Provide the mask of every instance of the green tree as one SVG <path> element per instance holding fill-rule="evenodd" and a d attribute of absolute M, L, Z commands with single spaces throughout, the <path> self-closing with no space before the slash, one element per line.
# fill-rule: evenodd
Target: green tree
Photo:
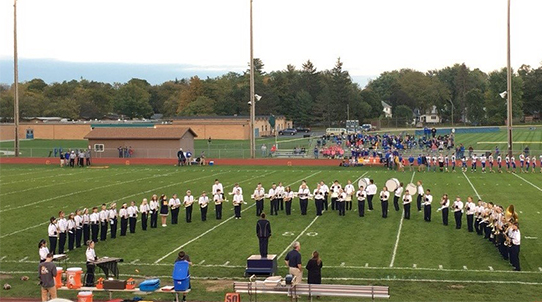
<path fill-rule="evenodd" d="M 214 115 L 214 109 L 215 101 L 205 96 L 198 96 L 196 100 L 192 102 L 185 107 L 181 113 L 183 115 L 192 116 L 197 115 L 201 116 L 210 115 Z"/>
<path fill-rule="evenodd" d="M 132 83 L 123 85 L 117 90 L 114 100 L 114 109 L 120 114 L 124 115 L 129 118 L 142 118 L 140 117 L 149 118 L 153 113 L 152 108 L 149 102 L 150 98 L 150 94 L 143 88 L 136 84 Z"/>

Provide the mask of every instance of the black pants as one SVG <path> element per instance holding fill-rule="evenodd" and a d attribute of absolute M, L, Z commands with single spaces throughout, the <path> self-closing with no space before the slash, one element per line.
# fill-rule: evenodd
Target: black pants
<path fill-rule="evenodd" d="M 315 199 L 316 214 L 317 216 L 321 216 L 322 215 L 324 200 L 322 199 Z"/>
<path fill-rule="evenodd" d="M 218 204 L 220 205 L 215 205 L 215 211 L 216 219 L 222 219 L 222 204 Z"/>
<path fill-rule="evenodd" d="M 87 245 L 87 241 L 90 240 L 90 232 L 91 228 L 90 224 L 83 224 L 83 244 L 86 245 Z"/>
<path fill-rule="evenodd" d="M 331 200 L 331 206 L 332 210 L 338 210 L 338 207 L 336 206 L 337 204 L 337 199 L 336 197 L 332 197 Z"/>
<path fill-rule="evenodd" d="M 128 224 L 128 218 L 121 218 L 120 229 L 120 236 L 126 236 Z"/>
<path fill-rule="evenodd" d="M 238 206 L 234 206 L 234 211 L 236 219 L 237 218 L 241 218 L 241 205 L 236 205 Z"/>
<path fill-rule="evenodd" d="M 328 195 L 326 192 L 324 200 L 324 208 L 327 212 L 328 208 Z"/>
<path fill-rule="evenodd" d="M 92 238 L 91 238 L 93 242 L 98 242 L 98 239 L 99 227 L 98 223 L 91 223 Z"/>
<path fill-rule="evenodd" d="M 174 208 L 176 209 L 171 209 L 171 224 L 178 224 L 179 208 Z"/>
<path fill-rule="evenodd" d="M 395 196 L 394 194 L 394 198 L 393 202 L 395 211 L 399 211 L 399 196 Z"/>
<path fill-rule="evenodd" d="M 49 236 L 49 249 L 50 253 L 55 254 L 56 254 L 55 252 L 57 244 L 58 237 Z"/>
<path fill-rule="evenodd" d="M 129 217 L 129 229 L 130 233 L 135 233 L 136 227 L 137 218 L 135 217 Z"/>
<path fill-rule="evenodd" d="M 485 237 L 486 228 L 487 224 L 487 223 L 488 222 L 481 222 L 479 228 L 480 226 L 480 235 L 483 235 L 485 239 L 486 238 L 488 237 Z"/>
<path fill-rule="evenodd" d="M 152 213 L 151 211 L 150 219 L 151 217 L 150 222 L 150 228 L 157 228 L 157 223 L 158 213 L 157 211 L 153 211 Z"/>
<path fill-rule="evenodd" d="M 382 218 L 387 218 L 388 212 L 388 200 L 381 200 L 382 216 Z"/>
<path fill-rule="evenodd" d="M 264 258 L 268 257 L 267 256 L 268 250 L 268 237 L 259 237 L 259 244 L 260 256 Z"/>
<path fill-rule="evenodd" d="M 67 235 L 68 237 L 68 251 L 70 251 L 74 249 L 75 243 L 75 229 L 70 230 L 72 231 L 68 231 Z"/>
<path fill-rule="evenodd" d="M 367 195 L 368 209 L 369 210 L 373 211 L 371 210 L 373 210 L 373 206 L 372 199 L 373 201 L 374 194 L 372 195 Z"/>
<path fill-rule="evenodd" d="M 92 263 L 87 262 L 86 266 L 87 268 L 86 276 L 85 281 L 85 286 L 88 287 L 93 287 L 94 285 L 95 269 L 95 265 Z"/>
<path fill-rule="evenodd" d="M 481 226 L 480 228 L 480 223 L 481 219 L 477 218 L 476 218 L 474 222 L 474 228 L 476 232 L 478 235 L 482 235 Z"/>
<path fill-rule="evenodd" d="M 520 245 L 512 245 L 510 248 L 510 262 L 517 272 L 521 270 L 520 265 L 519 255 L 520 251 Z"/>
<path fill-rule="evenodd" d="M 444 208 L 443 210 L 442 208 L 442 217 L 443 225 L 447 226 L 448 224 L 449 209 L 448 208 Z"/>
<path fill-rule="evenodd" d="M 338 210 L 339 216 L 345 216 L 345 213 L 346 205 L 345 201 L 337 201 L 336 203 L 336 207 Z"/>
<path fill-rule="evenodd" d="M 278 200 L 280 204 L 280 210 L 283 211 L 284 209 L 284 202 L 283 198 L 279 198 Z"/>
<path fill-rule="evenodd" d="M 270 204 L 270 215 L 278 215 L 278 200 L 276 199 L 271 199 Z"/>
<path fill-rule="evenodd" d="M 264 211 L 264 200 L 262 199 L 260 200 L 256 200 L 256 216 L 258 216 L 259 218 L 260 214 Z"/>
<path fill-rule="evenodd" d="M 80 226 L 80 228 L 76 228 L 75 233 L 75 247 L 77 248 L 81 247 L 81 243 L 83 230 Z"/>
<path fill-rule="evenodd" d="M 404 219 L 410 219 L 410 215 L 411 203 L 408 203 L 403 205 L 404 209 Z"/>
<path fill-rule="evenodd" d="M 301 215 L 307 215 L 308 199 L 300 199 L 300 207 Z"/>
<path fill-rule="evenodd" d="M 64 254 L 65 245 L 67 237 L 67 236 L 66 232 L 62 233 L 59 233 L 58 249 L 58 253 L 60 254 Z"/>
<path fill-rule="evenodd" d="M 455 211 L 454 214 L 456 226 L 456 229 L 461 229 L 462 221 L 462 213 L 460 209 L 459 211 Z"/>
<path fill-rule="evenodd" d="M 473 225 L 474 219 L 474 215 L 466 215 L 467 219 L 467 222 L 468 232 L 473 232 L 474 230 Z"/>
<path fill-rule="evenodd" d="M 431 205 L 424 205 L 424 220 L 428 222 L 432 221 L 431 220 Z"/>
<path fill-rule="evenodd" d="M 141 220 L 142 230 L 147 230 L 148 220 L 148 213 L 142 213 L 141 216 Z"/>
<path fill-rule="evenodd" d="M 202 221 L 206 221 L 207 217 L 207 207 L 202 207 L 204 208 L 200 208 L 201 215 L 201 219 Z"/>
<path fill-rule="evenodd" d="M 351 200 L 349 201 L 345 201 L 346 203 L 346 210 L 347 210 L 351 211 L 352 209 L 352 202 Z"/>
<path fill-rule="evenodd" d="M 190 206 L 189 206 L 185 208 L 186 214 L 186 222 L 189 223 L 191 222 L 192 216 L 192 209 L 193 209 L 192 205 Z"/>
<path fill-rule="evenodd" d="M 100 239 L 101 241 L 105 241 L 107 236 L 107 229 L 108 225 L 107 221 L 102 221 L 104 222 L 100 222 Z"/>
<path fill-rule="evenodd" d="M 365 200 L 361 201 L 358 201 L 358 209 L 359 217 L 364 217 L 365 207 Z"/>
<path fill-rule="evenodd" d="M 285 204 L 285 209 L 286 215 L 291 215 L 291 210 L 292 204 L 291 199 L 290 201 L 286 201 Z"/>
<path fill-rule="evenodd" d="M 110 229 L 111 233 L 110 237 L 112 238 L 116 238 L 117 231 L 118 219 L 115 217 L 110 224 Z"/>
<path fill-rule="evenodd" d="M 421 208 L 422 196 L 423 195 L 419 194 L 417 196 L 417 207 L 418 211 L 421 211 Z"/>

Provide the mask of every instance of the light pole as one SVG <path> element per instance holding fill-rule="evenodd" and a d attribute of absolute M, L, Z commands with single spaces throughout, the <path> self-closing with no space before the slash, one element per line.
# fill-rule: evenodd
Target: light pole
<path fill-rule="evenodd" d="M 454 105 L 451 99 L 448 99 L 448 100 L 451 104 L 451 115 L 452 127 L 454 127 Z"/>
<path fill-rule="evenodd" d="M 251 103 L 250 110 L 250 157 L 255 159 L 255 150 L 256 146 L 255 141 L 255 98 L 254 75 L 254 69 L 253 46 L 253 9 L 252 5 L 253 1 L 249 0 L 250 2 L 250 105 Z"/>
<path fill-rule="evenodd" d="M 17 15 L 16 11 L 17 5 L 17 0 L 14 0 L 14 137 L 14 149 L 15 157 L 19 157 L 19 103 L 18 82 L 18 62 L 17 39 Z"/>
<path fill-rule="evenodd" d="M 510 45 L 510 12 L 511 0 L 508 0 L 507 3 L 507 123 L 508 145 L 508 156 L 512 157 L 513 150 L 512 135 L 512 72 L 511 68 Z"/>

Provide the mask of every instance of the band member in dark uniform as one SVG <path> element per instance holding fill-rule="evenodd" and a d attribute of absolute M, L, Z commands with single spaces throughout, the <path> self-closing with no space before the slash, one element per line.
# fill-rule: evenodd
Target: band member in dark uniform
<path fill-rule="evenodd" d="M 259 244 L 260 256 L 263 258 L 267 258 L 268 250 L 268 241 L 271 236 L 271 229 L 270 222 L 266 219 L 265 218 L 265 213 L 263 213 L 259 216 L 261 217 L 258 221 L 256 227 L 256 232 L 257 236 L 259 239 Z"/>
<path fill-rule="evenodd" d="M 167 223 L 167 218 L 169 210 L 168 208 L 169 202 L 168 204 L 167 196 L 164 194 L 163 193 L 159 199 L 160 213 L 162 227 L 166 227 L 167 226 L 166 221 Z"/>

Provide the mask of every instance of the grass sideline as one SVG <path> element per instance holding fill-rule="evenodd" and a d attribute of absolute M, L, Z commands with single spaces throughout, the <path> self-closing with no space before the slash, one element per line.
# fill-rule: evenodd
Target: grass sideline
<path fill-rule="evenodd" d="M 391 286 L 391 301 L 471 300 L 500 301 L 513 291 L 515 300 L 536 300 L 542 288 L 542 245 L 539 238 L 530 240 L 524 237 L 536 237 L 542 217 L 540 210 L 533 202 L 540 197 L 542 174 L 504 174 L 411 172 L 399 173 L 378 168 L 300 167 L 195 167 L 113 166 L 109 169 L 61 169 L 57 167 L 3 165 L 0 176 L 0 277 L 14 288 L 1 294 L 7 297 L 39 297 L 38 286 L 27 286 L 18 278 L 27 274 L 33 280 L 37 263 L 37 241 L 46 237 L 47 219 L 62 209 L 68 212 L 78 208 L 113 202 L 140 201 L 153 193 L 182 194 L 189 188 L 197 195 L 203 190 L 210 191 L 214 179 L 219 178 L 228 191 L 236 181 L 242 186 L 248 205 L 243 206 L 243 220 L 232 220 L 231 204 L 226 204 L 223 221 L 214 220 L 214 209 L 210 209 L 208 221 L 201 222 L 196 208 L 192 224 L 185 223 L 182 210 L 179 225 L 143 231 L 138 227 L 135 235 L 99 242 L 96 248 L 98 256 L 124 257 L 125 261 L 119 268 L 123 277 L 131 276 L 140 279 L 150 276 L 160 276 L 163 283 L 171 282 L 170 275 L 176 252 L 183 245 L 195 264 L 191 270 L 194 282 L 190 300 L 220 301 L 231 288 L 231 279 L 243 279 L 244 266 L 249 255 L 258 253 L 257 242 L 254 232 L 255 209 L 248 196 L 260 180 L 266 189 L 274 182 L 282 181 L 296 189 L 304 178 L 312 190 L 316 181 L 324 179 L 328 184 L 336 178 L 343 184 L 349 179 L 355 180 L 362 176 L 374 178 L 380 189 L 388 178 L 395 177 L 405 183 L 422 179 L 437 201 L 445 191 L 451 196 L 460 195 L 464 200 L 469 194 L 476 198 L 476 191 L 484 200 L 507 205 L 513 202 L 518 212 L 523 236 L 521 255 L 522 272 L 513 272 L 507 262 L 501 259 L 492 245 L 464 229 L 455 231 L 453 224 L 447 227 L 442 226 L 439 214 L 433 213 L 432 223 L 424 222 L 421 213 L 413 211 L 411 221 L 403 221 L 399 241 L 400 212 L 395 212 L 391 205 L 388 219 L 381 219 L 379 203 L 362 219 L 354 212 L 347 212 L 345 218 L 329 211 L 316 220 L 314 205 L 310 203 L 308 216 L 300 216 L 298 202 L 294 203 L 292 216 L 279 215 L 271 218 L 273 236 L 270 242 L 270 253 L 281 254 L 297 236 L 302 246 L 303 263 L 307 261 L 311 252 L 316 249 L 321 253 L 324 264 L 323 276 L 326 283 L 376 284 Z M 69 252 L 71 266 L 84 266 L 84 249 Z M 264 296 L 265 301 L 284 301 L 284 297 Z M 61 292 L 61 296 L 74 299 L 76 292 Z M 287 271 L 279 258 L 279 274 L 284 275 Z M 152 295 L 153 299 L 168 300 L 166 295 Z M 356 299 L 330 299 L 326 301 L 352 301 Z M 131 297 L 128 293 L 114 297 Z M 394 249 L 397 254 L 392 264 Z"/>

